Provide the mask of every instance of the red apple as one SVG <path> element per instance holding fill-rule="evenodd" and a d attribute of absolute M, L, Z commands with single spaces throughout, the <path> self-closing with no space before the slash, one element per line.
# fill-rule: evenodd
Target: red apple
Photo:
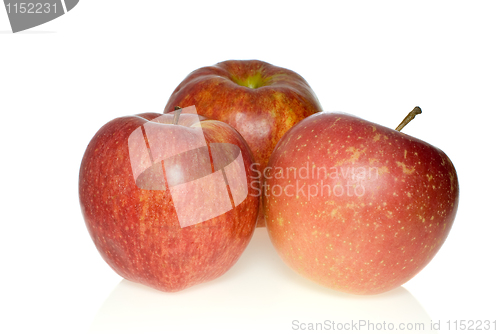
<path fill-rule="evenodd" d="M 306 117 L 321 110 L 320 104 L 314 93 L 304 78 L 293 71 L 256 60 L 230 60 L 196 70 L 187 76 L 174 91 L 165 108 L 165 112 L 171 112 L 175 106 L 186 106 L 195 105 L 201 115 L 228 123 L 236 129 L 248 143 L 257 163 L 257 169 L 260 176 L 266 166 L 270 155 L 279 139 L 293 126 Z M 259 216 L 258 226 L 264 226 L 264 219 L 262 211 Z M 253 193 L 257 196 L 261 194 L 261 189 L 254 186 Z"/>
<path fill-rule="evenodd" d="M 90 235 L 102 257 L 117 273 L 128 280 L 144 284 L 162 291 L 177 291 L 193 285 L 212 280 L 226 272 L 238 259 L 249 242 L 255 228 L 260 199 L 250 195 L 250 186 L 254 176 L 251 167 L 253 160 L 250 150 L 242 137 L 231 126 L 219 121 L 206 119 L 197 115 L 176 111 L 175 115 L 148 113 L 114 119 L 99 130 L 88 145 L 81 164 L 79 179 L 79 195 L 82 212 Z"/>
<path fill-rule="evenodd" d="M 308 117 L 293 128 L 281 139 L 270 158 L 265 184 L 264 209 L 270 239 L 284 261 L 299 274 L 327 287 L 354 294 L 376 294 L 390 290 L 408 281 L 428 264 L 443 244 L 450 230 L 457 211 L 459 192 L 457 174 L 451 161 L 441 150 L 425 142 L 402 133 L 356 117 L 340 113 L 322 112 Z"/>

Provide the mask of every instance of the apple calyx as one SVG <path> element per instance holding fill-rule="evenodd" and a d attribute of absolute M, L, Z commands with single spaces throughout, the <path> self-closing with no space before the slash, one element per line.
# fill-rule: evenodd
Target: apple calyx
<path fill-rule="evenodd" d="M 235 76 L 233 76 L 232 80 L 238 85 L 252 89 L 256 89 L 267 85 L 267 81 L 270 79 L 263 78 L 261 72 L 256 72 L 255 74 L 246 76 L 245 78 L 241 79 Z"/>
<path fill-rule="evenodd" d="M 421 108 L 418 106 L 416 106 L 403 120 L 398 126 L 395 130 L 401 132 L 401 131 L 410 121 L 414 119 L 416 115 L 421 114 L 422 112 Z"/>

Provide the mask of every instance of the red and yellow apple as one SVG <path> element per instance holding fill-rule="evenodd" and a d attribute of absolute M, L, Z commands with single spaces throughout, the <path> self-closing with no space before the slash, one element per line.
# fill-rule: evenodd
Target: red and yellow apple
<path fill-rule="evenodd" d="M 279 139 L 293 126 L 306 117 L 322 110 L 321 106 L 313 91 L 303 77 L 293 71 L 256 60 L 230 60 L 211 66 L 198 69 L 189 74 L 176 88 L 170 98 L 165 108 L 165 112 L 172 112 L 175 106 L 186 106 L 195 105 L 201 115 L 228 123 L 236 129 L 247 142 L 255 158 L 257 164 L 255 169 L 261 174 L 267 163 L 270 155 Z M 259 217 L 258 226 L 265 226 L 262 211 Z M 253 194 L 258 196 L 262 192 L 254 183 Z"/>
<path fill-rule="evenodd" d="M 354 294 L 376 294 L 390 290 L 408 281 L 428 264 L 443 244 L 452 226 L 458 207 L 459 189 L 457 175 L 453 164 L 443 151 L 423 141 L 405 134 L 356 117 L 341 113 L 321 112 L 306 118 L 283 136 L 270 158 L 266 176 L 264 208 L 269 236 L 282 259 L 298 273 L 324 286 Z"/>
<path fill-rule="evenodd" d="M 122 277 L 163 291 L 176 291 L 217 278 L 228 270 L 238 259 L 249 242 L 255 228 L 259 205 L 259 198 L 250 195 L 251 183 L 255 175 L 251 168 L 253 159 L 247 144 L 237 131 L 223 122 L 206 119 L 197 115 L 177 111 L 173 114 L 160 114 L 148 113 L 114 119 L 102 127 L 91 140 L 82 159 L 79 177 L 79 198 L 84 219 L 91 237 L 103 259 Z"/>

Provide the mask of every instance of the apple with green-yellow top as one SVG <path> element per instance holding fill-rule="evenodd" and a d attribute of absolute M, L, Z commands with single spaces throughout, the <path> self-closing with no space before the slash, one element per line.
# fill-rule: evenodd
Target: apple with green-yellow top
<path fill-rule="evenodd" d="M 200 114 L 209 118 L 226 122 L 237 130 L 247 142 L 254 156 L 256 164 L 255 168 L 261 176 L 271 154 L 279 139 L 292 127 L 303 119 L 321 110 L 321 106 L 314 92 L 305 79 L 294 71 L 257 60 L 228 60 L 212 66 L 200 68 L 192 72 L 179 84 L 170 97 L 164 111 L 167 113 L 173 111 L 175 106 L 187 107 L 194 104 Z M 259 196 L 262 192 L 256 181 L 252 188 L 253 195 Z M 262 210 L 259 215 L 258 226 L 262 228 L 265 224 Z"/>

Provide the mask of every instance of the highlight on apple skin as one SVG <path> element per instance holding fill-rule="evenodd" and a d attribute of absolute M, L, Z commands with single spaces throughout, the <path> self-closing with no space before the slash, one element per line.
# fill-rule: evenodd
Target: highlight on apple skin
<path fill-rule="evenodd" d="M 172 292 L 215 279 L 225 273 L 238 259 L 248 244 L 254 232 L 259 208 L 259 198 L 249 195 L 251 182 L 256 178 L 250 168 L 254 161 L 250 149 L 238 132 L 225 123 L 186 113 L 160 114 L 146 113 L 114 119 L 102 127 L 91 140 L 82 159 L 79 177 L 79 199 L 86 226 L 99 253 L 112 269 L 124 278 L 164 291 Z"/>
<path fill-rule="evenodd" d="M 255 158 L 257 165 L 257 169 L 261 175 L 275 146 L 281 137 L 293 126 L 305 118 L 321 110 L 321 106 L 313 90 L 302 76 L 290 70 L 257 60 L 228 60 L 212 66 L 200 68 L 192 72 L 179 84 L 170 97 L 164 111 L 166 113 L 173 111 L 175 106 L 186 106 L 195 105 L 199 114 L 212 119 L 216 119 L 227 123 L 233 127 L 241 134 L 248 144 Z M 258 221 L 258 227 L 265 226 L 264 217 L 261 209 Z M 260 189 L 254 187 L 253 191 L 254 195 L 260 195 Z"/>
<path fill-rule="evenodd" d="M 282 137 L 270 158 L 264 186 L 264 210 L 270 239 L 284 262 L 301 275 L 330 288 L 353 294 L 378 294 L 392 289 L 410 280 L 429 263 L 444 243 L 450 231 L 458 208 L 459 190 L 457 174 L 452 162 L 444 152 L 428 143 L 405 134 L 347 114 L 322 112 L 313 115 L 300 122 Z"/>

